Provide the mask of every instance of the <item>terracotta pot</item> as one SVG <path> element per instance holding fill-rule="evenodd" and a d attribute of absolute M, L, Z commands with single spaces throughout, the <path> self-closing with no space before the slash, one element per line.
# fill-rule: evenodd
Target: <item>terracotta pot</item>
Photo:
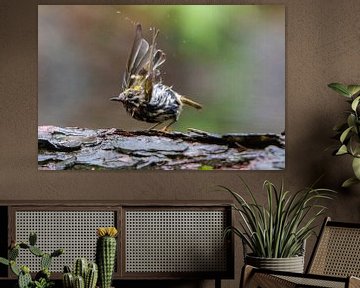
<path fill-rule="evenodd" d="M 245 263 L 252 266 L 260 268 L 273 270 L 277 271 L 281 271 L 294 272 L 303 273 L 304 271 L 304 256 L 298 256 L 286 258 L 269 258 L 257 257 L 249 255 L 246 255 L 245 259 Z"/>

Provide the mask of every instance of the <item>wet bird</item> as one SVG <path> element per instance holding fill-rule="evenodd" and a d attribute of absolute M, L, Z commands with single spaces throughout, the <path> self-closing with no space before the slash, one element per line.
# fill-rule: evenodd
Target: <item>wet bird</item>
<path fill-rule="evenodd" d="M 153 129 L 164 122 L 169 121 L 167 125 L 160 130 L 167 131 L 170 126 L 178 120 L 184 104 L 198 109 L 203 108 L 200 104 L 178 93 L 168 86 L 162 84 L 161 74 L 159 68 L 166 61 L 165 52 L 156 48 L 156 41 L 159 31 L 158 29 L 153 29 L 152 41 L 150 45 L 142 36 L 142 28 L 140 24 L 137 24 L 135 37 L 124 75 L 122 86 L 122 92 L 116 97 L 109 100 L 121 102 L 126 110 L 133 118 L 150 123 L 156 123 L 149 129 Z"/>

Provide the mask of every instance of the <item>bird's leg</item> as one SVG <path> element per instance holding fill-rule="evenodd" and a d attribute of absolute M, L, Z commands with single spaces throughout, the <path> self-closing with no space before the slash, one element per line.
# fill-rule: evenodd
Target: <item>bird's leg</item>
<path fill-rule="evenodd" d="M 177 121 L 176 119 L 174 120 L 160 130 L 160 131 L 164 132 L 168 132 L 169 127 Z"/>
<path fill-rule="evenodd" d="M 152 126 L 148 129 L 149 131 L 154 129 L 156 127 L 162 123 L 160 122 L 156 123 L 156 124 Z"/>

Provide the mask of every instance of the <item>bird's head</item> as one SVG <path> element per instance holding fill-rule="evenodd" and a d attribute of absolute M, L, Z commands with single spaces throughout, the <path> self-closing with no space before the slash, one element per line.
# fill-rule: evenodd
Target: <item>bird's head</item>
<path fill-rule="evenodd" d="M 124 102 L 126 98 L 126 94 L 125 94 L 126 92 L 125 91 L 121 93 L 117 96 L 110 98 L 110 101 L 117 101 L 123 103 L 124 103 Z"/>
<path fill-rule="evenodd" d="M 139 86 L 135 86 L 130 88 L 129 88 L 120 93 L 117 97 L 110 98 L 111 101 L 116 101 L 120 102 L 124 104 L 129 103 L 137 103 L 139 102 L 142 95 L 143 95 L 143 91 L 141 87 Z"/>

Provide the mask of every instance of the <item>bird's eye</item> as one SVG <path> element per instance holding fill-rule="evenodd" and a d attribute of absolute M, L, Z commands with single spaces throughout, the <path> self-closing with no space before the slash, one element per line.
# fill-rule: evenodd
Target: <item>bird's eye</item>
<path fill-rule="evenodd" d="M 129 91 L 129 93 L 127 95 L 128 98 L 133 98 L 134 97 L 134 93 Z"/>

